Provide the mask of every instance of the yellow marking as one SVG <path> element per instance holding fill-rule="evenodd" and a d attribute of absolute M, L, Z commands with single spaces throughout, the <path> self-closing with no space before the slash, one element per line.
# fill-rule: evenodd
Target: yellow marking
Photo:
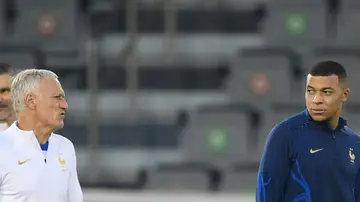
<path fill-rule="evenodd" d="M 65 159 L 63 159 L 59 156 L 58 159 L 59 163 L 63 168 L 66 164 L 66 163 Z"/>
<path fill-rule="evenodd" d="M 353 155 L 353 150 L 351 147 L 349 150 L 349 155 L 351 163 L 354 164 L 355 162 L 356 157 L 354 153 Z"/>
<path fill-rule="evenodd" d="M 24 161 L 18 161 L 18 165 L 22 165 L 26 163 L 26 162 L 30 160 L 31 159 L 28 159 Z"/>
<path fill-rule="evenodd" d="M 314 151 L 311 147 L 310 152 L 312 154 L 313 154 L 323 150 L 323 148 L 315 150 Z"/>

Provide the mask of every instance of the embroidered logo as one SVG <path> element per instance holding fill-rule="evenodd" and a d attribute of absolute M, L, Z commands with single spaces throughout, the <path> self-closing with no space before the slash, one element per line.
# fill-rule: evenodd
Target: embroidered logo
<path fill-rule="evenodd" d="M 354 166 L 356 157 L 355 154 L 353 153 L 353 149 L 351 148 L 350 147 L 349 152 L 350 161 Z"/>

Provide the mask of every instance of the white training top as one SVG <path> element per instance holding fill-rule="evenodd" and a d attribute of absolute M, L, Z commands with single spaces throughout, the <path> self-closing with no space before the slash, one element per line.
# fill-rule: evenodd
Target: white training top
<path fill-rule="evenodd" d="M 75 150 L 71 141 L 64 137 L 56 134 L 51 134 L 48 143 L 47 159 L 44 155 L 36 138 L 35 134 L 31 131 L 24 131 L 19 129 L 15 121 L 8 129 L 1 133 L 0 138 L 0 202 L 83 202 L 83 196 L 77 175 Z"/>

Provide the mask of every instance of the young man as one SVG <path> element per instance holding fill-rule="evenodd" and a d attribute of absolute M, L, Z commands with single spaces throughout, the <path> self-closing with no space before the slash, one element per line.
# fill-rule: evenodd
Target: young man
<path fill-rule="evenodd" d="M 52 133 L 57 129 L 63 127 L 65 114 L 68 107 L 64 92 L 56 74 L 46 70 L 31 69 L 20 72 L 14 79 L 11 87 L 14 110 L 17 115 L 17 121 L 12 124 L 0 137 L 0 202 L 83 202 L 82 191 L 77 177 L 76 158 L 74 147 L 71 141 L 62 136 Z"/>
<path fill-rule="evenodd" d="M 342 106 L 348 99 L 350 91 L 346 83 L 347 77 L 345 69 L 338 63 L 331 61 L 325 61 L 316 64 L 307 76 L 306 91 L 305 97 L 307 109 L 277 124 L 269 134 L 264 153 L 260 164 L 258 176 L 257 202 L 360 202 L 360 175 L 359 171 L 360 165 L 360 137 L 348 127 L 345 120 L 340 117 Z"/>
<path fill-rule="evenodd" d="M 0 131 L 3 131 L 7 129 L 15 120 L 16 119 L 15 114 L 13 110 L 11 99 L 11 94 L 10 90 L 11 82 L 13 78 L 14 71 L 12 67 L 8 64 L 4 63 L 0 63 Z"/>

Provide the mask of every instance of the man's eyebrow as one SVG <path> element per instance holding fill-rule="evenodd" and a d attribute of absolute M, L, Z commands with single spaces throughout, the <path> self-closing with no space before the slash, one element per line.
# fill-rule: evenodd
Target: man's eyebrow
<path fill-rule="evenodd" d="M 0 86 L 0 91 L 10 91 L 12 89 L 8 87 L 6 87 L 1 88 Z"/>
<path fill-rule="evenodd" d="M 65 98 L 65 93 L 54 93 L 53 96 L 64 96 Z"/>
<path fill-rule="evenodd" d="M 310 88 L 311 89 L 315 89 L 313 86 L 309 85 L 307 85 L 306 88 L 309 89 Z"/>
<path fill-rule="evenodd" d="M 336 90 L 334 88 L 330 87 L 324 87 L 319 90 Z M 315 89 L 315 88 L 309 85 L 307 85 L 307 88 L 310 88 Z"/>
<path fill-rule="evenodd" d="M 336 90 L 334 88 L 330 87 L 324 87 L 326 88 L 322 88 L 322 90 Z"/>

